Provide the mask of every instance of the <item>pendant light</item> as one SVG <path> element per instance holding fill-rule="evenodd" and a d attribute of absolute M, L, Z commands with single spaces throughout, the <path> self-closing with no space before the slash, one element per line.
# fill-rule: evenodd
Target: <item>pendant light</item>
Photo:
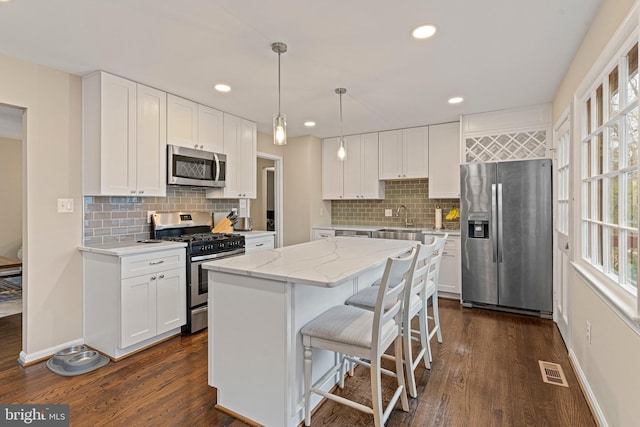
<path fill-rule="evenodd" d="M 275 42 L 271 44 L 272 51 L 278 54 L 278 111 L 277 115 L 274 115 L 273 122 L 273 141 L 275 145 L 286 145 L 287 142 L 286 137 L 286 115 L 282 114 L 280 110 L 280 54 L 287 52 L 287 44 L 280 42 Z"/>
<path fill-rule="evenodd" d="M 335 88 L 335 93 L 339 95 L 340 99 L 340 133 L 339 148 L 337 154 L 339 159 L 343 161 L 346 156 L 346 152 L 344 142 L 343 130 L 342 107 L 342 95 L 346 93 L 346 88 Z"/>

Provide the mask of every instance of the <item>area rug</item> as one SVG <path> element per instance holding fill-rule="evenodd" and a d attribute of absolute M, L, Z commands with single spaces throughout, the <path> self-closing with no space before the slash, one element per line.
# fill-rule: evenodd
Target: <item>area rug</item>
<path fill-rule="evenodd" d="M 22 283 L 21 276 L 16 277 L 6 278 L 0 278 L 0 317 L 8 316 L 14 314 L 22 312 Z"/>

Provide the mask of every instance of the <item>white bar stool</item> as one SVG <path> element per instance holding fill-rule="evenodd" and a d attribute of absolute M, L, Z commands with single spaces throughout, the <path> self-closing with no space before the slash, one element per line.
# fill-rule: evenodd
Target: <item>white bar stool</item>
<path fill-rule="evenodd" d="M 407 377 L 407 387 L 409 395 L 417 398 L 417 390 L 414 371 L 422 358 L 426 367 L 430 368 L 430 348 L 428 340 L 429 332 L 427 328 L 427 306 L 426 302 L 427 294 L 425 290 L 428 283 L 428 275 L 432 271 L 431 262 L 437 244 L 433 242 L 428 245 L 418 244 L 415 263 L 408 276 L 408 284 L 405 290 L 402 315 L 403 351 L 405 369 Z M 377 286 L 372 286 L 357 293 L 346 301 L 346 304 L 373 311 Z M 411 344 L 412 340 L 420 341 L 420 350 L 414 360 Z M 411 327 L 411 320 L 417 315 L 419 319 L 420 329 L 415 331 Z M 386 355 L 385 356 L 391 358 L 395 357 Z"/>
<path fill-rule="evenodd" d="M 305 426 L 310 426 L 311 419 L 310 406 L 310 394 L 314 393 L 364 412 L 373 415 L 375 427 L 383 426 L 399 398 L 405 412 L 409 411 L 401 357 L 396 358 L 396 372 L 381 368 L 381 356 L 393 343 L 396 354 L 402 355 L 401 322 L 400 315 L 407 273 L 414 264 L 416 251 L 412 250 L 409 256 L 402 258 L 388 258 L 382 280 L 379 287 L 374 311 L 364 310 L 356 307 L 343 305 L 331 308 L 304 326 L 301 331 L 304 349 L 305 422 Z M 345 360 L 370 366 L 371 378 L 372 408 L 325 391 L 320 388 L 338 372 L 340 373 L 340 387 L 344 387 L 344 366 Z M 312 374 L 312 357 L 313 349 L 323 349 L 335 352 L 340 356 L 339 363 L 322 376 L 316 383 L 311 384 Z M 396 390 L 385 410 L 382 402 L 381 373 L 396 377 L 398 382 Z M 370 360 L 370 364 L 361 360 Z"/>

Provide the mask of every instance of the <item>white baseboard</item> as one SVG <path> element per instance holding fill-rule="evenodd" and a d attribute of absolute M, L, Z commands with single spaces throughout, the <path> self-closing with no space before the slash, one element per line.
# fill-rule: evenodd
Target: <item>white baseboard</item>
<path fill-rule="evenodd" d="M 21 350 L 18 361 L 22 366 L 26 365 L 42 360 L 51 356 L 61 350 L 69 347 L 76 346 L 84 344 L 84 339 L 77 339 L 72 341 L 71 341 L 52 347 L 43 350 L 28 354 Z"/>
<path fill-rule="evenodd" d="M 577 374 L 583 390 L 590 404 L 593 414 L 596 418 L 597 423 L 602 427 L 608 427 L 609 425 L 602 410 L 599 405 L 597 400 L 583 371 L 573 349 L 569 349 L 569 357 Z"/>

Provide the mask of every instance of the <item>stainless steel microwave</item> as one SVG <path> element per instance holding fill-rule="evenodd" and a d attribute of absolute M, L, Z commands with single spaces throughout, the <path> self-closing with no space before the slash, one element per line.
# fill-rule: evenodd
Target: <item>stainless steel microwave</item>
<path fill-rule="evenodd" d="M 173 145 L 168 145 L 167 166 L 167 183 L 171 185 L 180 185 L 214 187 L 225 187 L 226 165 L 226 155 L 212 152 Z"/>

